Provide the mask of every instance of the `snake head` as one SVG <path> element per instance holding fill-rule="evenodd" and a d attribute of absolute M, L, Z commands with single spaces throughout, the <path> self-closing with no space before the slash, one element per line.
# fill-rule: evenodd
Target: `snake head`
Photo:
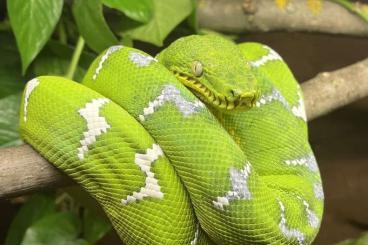
<path fill-rule="evenodd" d="M 256 100 L 259 95 L 257 88 L 257 82 L 249 63 L 241 53 L 236 44 L 222 37 L 215 35 L 194 35 L 181 38 L 174 42 L 157 56 L 158 60 L 177 77 L 178 80 L 188 88 L 200 99 L 205 103 L 215 108 L 223 110 L 248 109 L 254 106 Z"/>

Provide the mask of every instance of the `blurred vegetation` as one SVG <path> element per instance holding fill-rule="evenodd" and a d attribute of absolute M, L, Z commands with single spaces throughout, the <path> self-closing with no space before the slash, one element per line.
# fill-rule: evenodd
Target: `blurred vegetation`
<path fill-rule="evenodd" d="M 41 75 L 56 75 L 63 76 L 80 81 L 94 58 L 105 49 L 113 45 L 120 44 L 131 46 L 136 42 L 145 42 L 149 46 L 162 46 L 170 33 L 173 37 L 196 33 L 197 29 L 196 24 L 195 5 L 196 1 L 190 0 L 142 0 L 138 1 L 122 0 L 71 0 L 40 0 L 36 1 L 22 0 L 1 0 L 0 38 L 1 42 L 0 49 L 0 84 L 2 88 L 0 92 L 0 148 L 22 144 L 17 131 L 17 116 L 21 92 L 26 82 L 33 77 Z"/>
<path fill-rule="evenodd" d="M 95 215 L 87 209 L 75 203 L 73 199 L 66 194 L 59 195 L 57 199 L 55 194 L 35 194 L 22 206 L 12 223 L 7 236 L 5 245 L 34 245 L 51 244 L 56 245 L 60 244 L 67 245 L 90 245 L 94 244 L 106 234 L 111 228 L 110 224 L 107 220 Z"/>
<path fill-rule="evenodd" d="M 368 243 L 368 232 L 365 233 L 363 233 L 359 238 L 355 239 L 349 239 L 341 242 L 335 245 L 367 245 Z"/>
<path fill-rule="evenodd" d="M 39 0 L 35 1 L 23 0 L 0 0 L 0 88 L 0 147 L 8 147 L 22 144 L 18 131 L 18 113 L 21 94 L 26 81 L 36 76 L 43 75 L 58 75 L 81 81 L 89 65 L 98 54 L 111 45 L 122 44 L 126 46 L 131 46 L 137 42 L 144 43 L 149 47 L 161 46 L 171 32 L 172 39 L 178 36 L 196 33 L 195 1 L 189 0 L 141 0 L 137 1 L 125 0 L 51 0 Z M 106 219 L 96 215 L 96 211 L 90 207 L 88 198 L 80 198 L 79 194 L 75 195 L 65 194 L 71 192 L 56 192 L 49 194 L 37 194 L 33 196 L 22 198 L 25 203 L 21 208 L 12 222 L 5 241 L 5 245 L 59 245 L 92 245 L 102 238 L 112 228 Z M 79 197 L 76 201 L 75 196 Z"/>

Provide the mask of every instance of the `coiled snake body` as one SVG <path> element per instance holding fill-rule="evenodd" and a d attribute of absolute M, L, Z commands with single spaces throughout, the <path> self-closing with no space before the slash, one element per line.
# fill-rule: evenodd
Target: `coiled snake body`
<path fill-rule="evenodd" d="M 101 205 L 124 243 L 130 244 L 308 244 L 312 242 L 319 228 L 323 209 L 323 192 L 318 167 L 308 141 L 306 120 L 301 91 L 291 72 L 276 52 L 265 46 L 254 43 L 235 44 L 221 37 L 211 36 L 186 36 L 176 41 L 154 58 L 137 49 L 119 46 L 110 47 L 94 61 L 81 84 L 60 77 L 44 76 L 33 79 L 26 85 L 20 115 L 20 129 L 24 140 L 32 145 L 40 154 L 83 186 Z"/>

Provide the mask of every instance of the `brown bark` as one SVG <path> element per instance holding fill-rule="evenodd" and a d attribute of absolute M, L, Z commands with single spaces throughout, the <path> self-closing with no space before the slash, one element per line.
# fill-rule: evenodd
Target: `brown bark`
<path fill-rule="evenodd" d="M 368 59 L 356 63 L 347 67 L 331 72 L 325 72 L 321 73 L 314 78 L 302 84 L 303 93 L 304 93 L 307 116 L 308 120 L 311 120 L 352 102 L 364 97 L 368 95 Z"/>
<path fill-rule="evenodd" d="M 16 196 L 46 188 L 69 185 L 73 181 L 56 169 L 53 165 L 49 163 L 28 145 L 21 145 L 23 146 L 0 149 L 0 198 Z"/>

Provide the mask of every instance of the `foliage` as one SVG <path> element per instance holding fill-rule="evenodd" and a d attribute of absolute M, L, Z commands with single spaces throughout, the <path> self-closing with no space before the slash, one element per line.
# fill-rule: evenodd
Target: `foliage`
<path fill-rule="evenodd" d="M 368 232 L 366 232 L 362 234 L 359 238 L 355 239 L 350 239 L 340 242 L 337 244 L 335 245 L 364 245 L 368 244 Z"/>
<path fill-rule="evenodd" d="M 20 99 L 20 94 L 18 93 L 0 99 L 0 144 L 4 147 L 15 145 L 20 145 L 22 141 L 20 140 L 18 130 L 18 114 Z"/>
<path fill-rule="evenodd" d="M 104 50 L 107 46 L 111 46 L 117 44 L 118 40 L 105 21 L 103 14 L 103 5 L 97 0 L 91 0 L 87 1 L 81 0 L 76 0 L 73 5 L 72 9 L 74 18 L 78 27 L 78 29 L 87 42 L 88 46 L 96 52 L 100 52 Z"/>
<path fill-rule="evenodd" d="M 21 55 L 22 63 L 22 69 L 23 73 L 44 46 L 51 35 L 61 15 L 63 0 L 56 0 L 52 1 L 38 0 L 27 1 L 21 0 L 12 0 L 7 2 L 8 12 L 11 25 L 14 32 L 19 50 Z"/>
<path fill-rule="evenodd" d="M 43 75 L 56 75 L 72 78 L 77 81 L 81 81 L 87 69 L 97 54 L 112 45 L 120 44 L 131 45 L 137 40 L 160 46 L 171 32 L 173 36 L 193 33 L 197 30 L 194 0 L 141 0 L 137 1 L 125 0 L 21 0 L 0 0 L 0 6 L 7 6 L 0 9 L 0 77 L 0 148 L 22 144 L 18 131 L 18 114 L 21 95 L 25 82 L 36 76 Z M 109 231 L 111 227 L 107 221 L 95 216 L 91 208 L 84 208 L 61 210 L 60 205 L 56 205 L 57 199 L 50 195 L 35 195 L 25 203 L 13 221 L 7 236 L 5 245 L 35 245 L 50 244 L 89 245 L 94 244 Z M 91 207 L 87 202 L 81 202 L 84 206 Z M 174 30 L 180 23 L 181 27 Z"/>
<path fill-rule="evenodd" d="M 37 194 L 29 199 L 22 207 L 13 221 L 7 235 L 5 245 L 37 245 L 60 244 L 77 245 L 90 245 L 94 244 L 108 232 L 111 228 L 108 222 L 94 215 L 88 210 L 82 208 L 83 212 L 78 212 L 76 208 L 68 208 L 71 210 L 58 211 L 61 205 L 56 205 L 56 200 L 53 195 Z"/>
<path fill-rule="evenodd" d="M 163 0 L 158 1 L 154 1 L 154 7 L 155 11 L 151 20 L 147 24 L 130 29 L 125 32 L 123 32 L 131 37 L 131 38 L 143 41 L 152 43 L 159 46 L 163 46 L 163 40 L 177 24 L 186 17 L 192 12 L 192 1 Z M 168 15 L 171 18 L 167 18 Z"/>
<path fill-rule="evenodd" d="M 185 30 L 186 34 L 195 32 L 197 28 L 195 22 L 195 0 L 142 0 L 138 1 L 124 0 L 75 0 L 71 1 L 61 0 L 6 0 L 6 12 L 0 14 L 6 16 L 0 22 L 0 39 L 2 43 L 0 47 L 0 84 L 2 88 L 0 92 L 0 147 L 16 145 L 21 143 L 17 130 L 17 117 L 21 93 L 26 81 L 35 76 L 44 75 L 54 75 L 65 76 L 80 82 L 89 65 L 98 54 L 110 46 L 118 44 L 133 45 L 134 40 L 138 40 L 159 46 L 163 45 L 165 38 L 180 24 Z M 182 28 L 177 28 L 176 32 L 182 32 Z M 87 46 L 84 48 L 84 40 Z"/>
<path fill-rule="evenodd" d="M 368 4 L 359 2 L 354 2 L 347 0 L 332 0 L 335 2 L 340 4 L 349 10 L 358 15 L 362 18 L 367 22 L 368 22 Z"/>

